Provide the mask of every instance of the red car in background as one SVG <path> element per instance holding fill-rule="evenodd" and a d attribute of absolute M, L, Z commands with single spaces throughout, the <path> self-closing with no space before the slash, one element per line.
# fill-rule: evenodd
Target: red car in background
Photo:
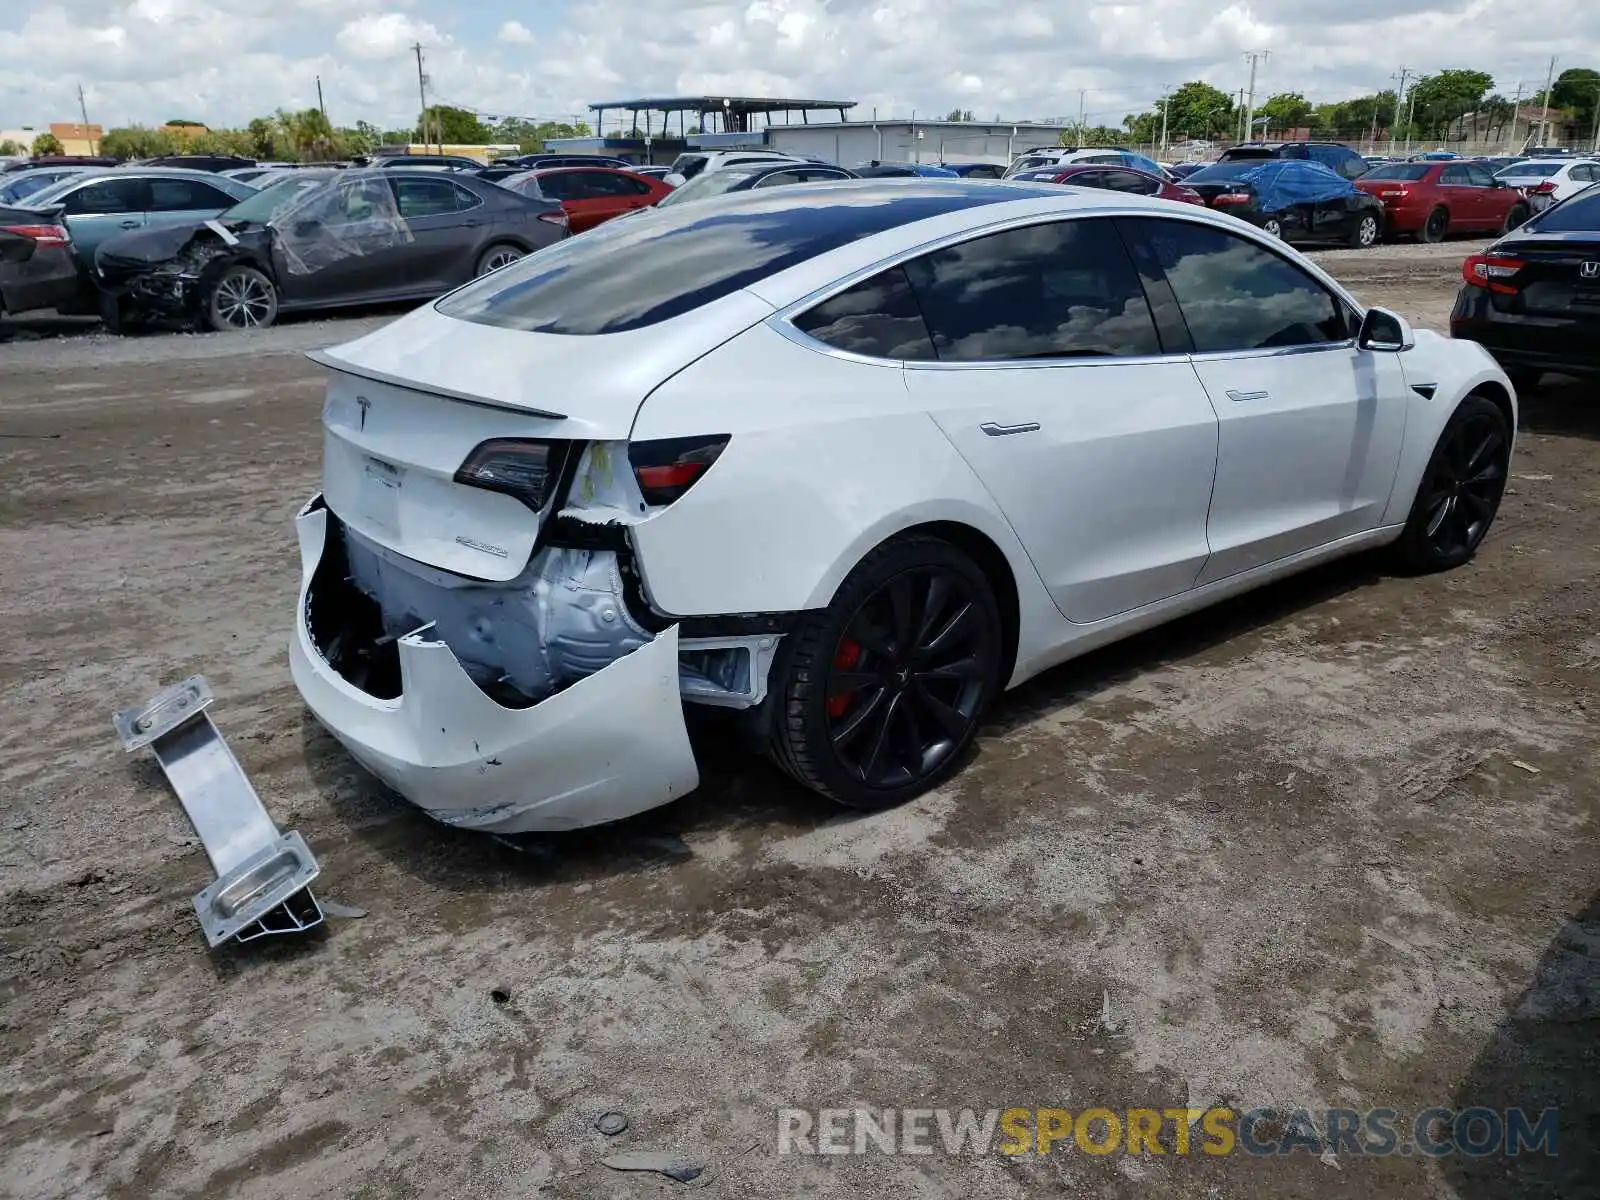
<path fill-rule="evenodd" d="M 621 169 L 601 167 L 562 167 L 531 170 L 499 180 L 498 185 L 529 196 L 558 201 L 567 215 L 570 232 L 576 234 L 635 209 L 652 206 L 674 190 L 662 181 Z"/>
<path fill-rule="evenodd" d="M 1354 180 L 1355 186 L 1382 201 L 1385 209 L 1385 232 L 1409 234 L 1424 242 L 1437 242 L 1450 233 L 1474 231 L 1504 233 L 1517 227 L 1530 216 L 1531 206 L 1522 190 L 1495 178 L 1491 164 L 1468 160 L 1380 164 Z"/>
<path fill-rule="evenodd" d="M 1180 184 L 1173 183 L 1143 171 L 1128 167 L 1084 163 L 1052 166 L 1022 172 L 1010 177 L 1014 181 L 1040 181 L 1126 192 L 1204 206 L 1204 199 L 1196 192 Z"/>

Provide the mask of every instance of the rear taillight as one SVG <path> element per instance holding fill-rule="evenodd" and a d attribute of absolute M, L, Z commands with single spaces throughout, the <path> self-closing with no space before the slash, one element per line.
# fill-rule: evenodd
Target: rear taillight
<path fill-rule="evenodd" d="M 1463 262 L 1462 275 L 1465 282 L 1472 286 L 1481 287 L 1498 294 L 1517 294 L 1518 288 L 1507 281 L 1516 275 L 1524 265 L 1522 260 L 1489 254 L 1468 256 Z"/>
<path fill-rule="evenodd" d="M 551 224 L 560 226 L 564 228 L 568 226 L 569 222 L 567 214 L 563 211 L 557 211 L 538 214 L 537 219 Z"/>
<path fill-rule="evenodd" d="M 1250 193 L 1223 193 L 1215 197 L 1213 204 L 1220 206 L 1227 206 L 1248 205 L 1252 199 Z"/>
<path fill-rule="evenodd" d="M 630 442 L 629 458 L 645 502 L 652 506 L 668 505 L 679 499 L 714 463 L 729 441 L 728 434 Z"/>
<path fill-rule="evenodd" d="M 1188 188 L 1179 186 L 1176 190 L 1177 192 L 1177 199 L 1182 202 L 1194 204 L 1204 205 L 1204 199 L 1200 194 Z"/>
<path fill-rule="evenodd" d="M 1549 195 L 1554 193 L 1557 188 L 1557 184 L 1553 181 L 1547 180 L 1525 190 L 1530 195 Z"/>
<path fill-rule="evenodd" d="M 63 226 L 54 224 L 38 224 L 36 225 L 13 225 L 0 227 L 0 231 L 30 238 L 40 246 L 67 246 L 70 241 L 69 231 Z"/>
<path fill-rule="evenodd" d="M 455 473 L 454 480 L 458 484 L 513 496 L 534 511 L 539 511 L 549 498 L 565 458 L 566 444 L 524 439 L 493 439 L 478 444 Z"/>
<path fill-rule="evenodd" d="M 1382 189 L 1377 193 L 1381 198 L 1388 199 L 1400 199 L 1409 196 L 1409 190 L 1403 187 Z"/>

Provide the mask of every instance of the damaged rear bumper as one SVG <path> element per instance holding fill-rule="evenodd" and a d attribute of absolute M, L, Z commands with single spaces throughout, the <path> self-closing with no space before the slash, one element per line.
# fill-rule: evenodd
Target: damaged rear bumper
<path fill-rule="evenodd" d="M 312 588 L 334 518 L 318 496 L 296 518 L 303 574 L 291 647 L 291 671 L 302 697 L 320 722 L 373 774 L 438 820 L 459 827 L 505 833 L 570 829 L 616 820 L 671 801 L 698 785 L 698 771 L 686 732 L 680 695 L 677 627 L 669 627 L 640 648 L 529 707 L 503 707 L 474 682 L 451 649 L 425 627 L 398 639 L 399 694 L 391 699 L 370 695 L 337 672 L 316 642 L 310 622 Z"/>

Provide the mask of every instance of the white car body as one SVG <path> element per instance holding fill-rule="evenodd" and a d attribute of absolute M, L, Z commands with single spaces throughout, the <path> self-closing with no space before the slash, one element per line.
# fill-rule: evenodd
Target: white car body
<path fill-rule="evenodd" d="M 303 579 L 290 659 L 296 684 L 313 713 L 374 774 L 444 823 L 501 832 L 570 828 L 616 819 L 671 800 L 698 785 L 681 700 L 761 711 L 795 622 L 827 609 L 861 562 L 910 531 L 934 531 L 968 550 L 1010 605 L 998 685 L 1013 686 L 1073 656 L 1314 564 L 1399 538 L 1441 433 L 1463 396 L 1493 395 L 1515 427 L 1514 392 L 1482 348 L 1394 325 L 1400 339 L 1382 349 L 1358 346 L 1353 331 L 1365 310 L 1321 268 L 1233 217 L 1123 194 L 1057 186 L 882 179 L 748 192 L 629 219 L 523 260 L 366 336 L 312 357 L 329 367 L 323 491 L 297 517 Z M 1103 221 L 1078 231 L 1174 226 L 1111 226 L 1105 219 L 1185 223 L 1249 256 L 1264 250 L 1323 288 L 1351 337 L 1246 353 L 901 362 L 829 346 L 794 323 L 821 303 L 894 265 L 1004 231 L 1076 236 L 1057 222 Z M 903 196 L 954 207 L 864 233 L 653 321 L 617 332 L 539 332 L 483 322 L 526 297 L 564 311 L 560 264 L 591 262 L 619 303 L 679 268 L 661 229 L 728 232 L 716 222 L 873 219 Z M 552 439 L 536 511 L 507 492 L 457 481 L 494 439 Z M 675 501 L 648 504 L 631 453 L 711 435 L 725 438 L 720 454 Z M 611 254 L 641 272 L 599 270 Z"/>
<path fill-rule="evenodd" d="M 1526 190 L 1535 205 L 1536 211 L 1567 198 L 1600 181 L 1600 161 L 1584 158 L 1564 158 L 1529 159 L 1504 168 L 1496 177 L 1511 186 Z M 1544 184 L 1552 184 L 1554 189 L 1546 192 L 1538 190 Z"/>
<path fill-rule="evenodd" d="M 1071 164 L 1082 164 L 1131 167 L 1172 181 L 1164 166 L 1154 160 L 1135 152 L 1102 148 L 1056 149 L 1046 148 L 1032 151 L 1018 157 L 1007 169 L 1004 178 L 1010 178 L 1024 171 Z"/>
<path fill-rule="evenodd" d="M 663 182 L 675 188 L 680 187 L 689 179 L 733 165 L 746 163 L 789 162 L 808 161 L 797 156 L 774 151 L 748 150 L 744 151 L 710 152 L 686 152 L 675 159 L 671 170 L 663 178 Z M 695 163 L 701 164 L 693 169 L 687 169 Z"/>

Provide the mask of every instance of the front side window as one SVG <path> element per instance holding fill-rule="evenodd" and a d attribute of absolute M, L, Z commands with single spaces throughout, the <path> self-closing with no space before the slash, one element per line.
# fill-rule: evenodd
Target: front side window
<path fill-rule="evenodd" d="M 1136 272 L 1113 225 L 1107 220 L 1069 220 L 1031 226 L 991 234 L 928 253 L 905 264 L 940 361 L 1019 360 L 1050 358 L 1156 355 L 1162 352 L 1151 312 Z"/>
<path fill-rule="evenodd" d="M 878 358 L 902 360 L 925 360 L 937 357 L 916 299 L 903 268 L 897 266 L 844 290 L 794 319 L 794 325 L 817 340 L 846 351 Z"/>
<path fill-rule="evenodd" d="M 1131 171 L 1112 171 L 1107 173 L 1108 186 L 1113 190 L 1142 195 L 1153 195 L 1160 189 L 1160 183 L 1156 179 Z"/>
<path fill-rule="evenodd" d="M 104 215 L 146 211 L 148 188 L 144 181 L 136 179 L 100 179 L 76 190 L 65 198 L 64 207 L 67 215 Z"/>
<path fill-rule="evenodd" d="M 1152 251 L 1172 288 L 1197 352 L 1238 352 L 1343 342 L 1350 337 L 1350 319 L 1337 299 L 1311 275 L 1270 250 L 1224 230 L 1181 220 L 1139 218 L 1126 220 L 1131 236 Z"/>
<path fill-rule="evenodd" d="M 1470 181 L 1464 166 L 1454 165 L 1443 169 L 1440 176 L 1440 183 L 1446 185 L 1468 185 Z"/>
<path fill-rule="evenodd" d="M 1466 165 L 1465 169 L 1468 175 L 1468 181 L 1472 186 L 1485 187 L 1495 187 L 1495 182 L 1492 174 L 1484 165 L 1474 163 Z"/>
<path fill-rule="evenodd" d="M 200 181 L 166 178 L 152 178 L 149 182 L 151 192 L 150 211 L 178 211 L 216 209 L 227 209 L 234 204 L 233 198 L 212 185 Z"/>

